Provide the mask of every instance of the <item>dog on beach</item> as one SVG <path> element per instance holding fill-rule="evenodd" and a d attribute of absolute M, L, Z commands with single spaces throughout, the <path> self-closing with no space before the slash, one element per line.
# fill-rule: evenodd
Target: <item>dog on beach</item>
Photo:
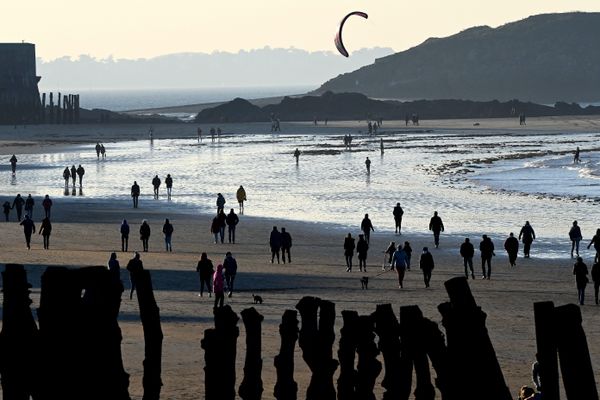
<path fill-rule="evenodd" d="M 367 276 L 363 276 L 360 280 L 361 284 L 361 289 L 367 290 L 368 289 L 368 285 L 369 279 Z"/>
<path fill-rule="evenodd" d="M 256 295 L 252 294 L 254 304 L 263 304 L 263 300 L 261 296 L 260 295 Z"/>

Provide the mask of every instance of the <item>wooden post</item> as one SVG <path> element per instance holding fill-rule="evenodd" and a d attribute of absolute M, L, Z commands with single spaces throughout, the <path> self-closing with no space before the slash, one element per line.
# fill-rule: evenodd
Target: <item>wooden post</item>
<path fill-rule="evenodd" d="M 370 316 L 360 316 L 358 322 L 358 335 L 357 333 L 358 341 L 357 350 L 358 354 L 356 395 L 356 399 L 375 400 L 375 396 L 373 392 L 376 379 L 380 373 L 382 368 L 381 362 L 376 359 L 379 351 L 374 341 L 375 336 L 374 331 L 374 319 Z"/>
<path fill-rule="evenodd" d="M 261 400 L 263 389 L 263 384 L 261 376 L 263 361 L 261 357 L 261 324 L 264 318 L 253 307 L 248 309 L 242 310 L 241 315 L 244 323 L 246 334 L 246 358 L 244 368 L 244 377 L 239 388 L 239 396 L 244 400 Z"/>
<path fill-rule="evenodd" d="M 46 120 L 46 93 L 43 93 L 42 96 L 42 103 L 40 117 L 42 125 L 43 124 L 45 124 Z"/>
<path fill-rule="evenodd" d="M 298 338 L 298 325 L 297 312 L 294 310 L 286 310 L 283 315 L 279 329 L 281 340 L 280 350 L 279 354 L 275 356 L 274 363 L 277 374 L 277 381 L 274 388 L 274 395 L 277 400 L 296 400 L 297 396 L 298 386 L 293 377 L 294 369 L 294 355 L 295 345 Z"/>
<path fill-rule="evenodd" d="M 355 368 L 355 359 L 358 342 L 358 328 L 359 316 L 356 311 L 352 311 L 342 310 L 343 326 L 340 332 L 341 335 L 338 350 L 338 358 L 340 365 L 340 372 L 337 384 L 338 400 L 352 400 L 356 399 L 356 393 L 357 377 L 358 373 Z"/>
<path fill-rule="evenodd" d="M 534 303 L 535 329 L 536 333 L 537 353 L 537 360 L 539 364 L 540 380 L 543 384 L 543 392 L 544 400 L 560 400 L 559 384 L 558 359 L 556 337 L 557 324 L 554 313 L 554 304 L 550 301 Z"/>
<path fill-rule="evenodd" d="M 402 382 L 398 377 L 397 373 L 400 368 L 400 353 L 401 345 L 399 335 L 399 324 L 392 308 L 391 304 L 377 305 L 375 313 L 373 314 L 375 321 L 375 331 L 379 338 L 378 346 L 383 355 L 385 368 L 385 375 L 381 385 L 387 390 L 383 394 L 383 400 L 394 400 L 400 397 Z"/>
<path fill-rule="evenodd" d="M 50 118 L 49 123 L 52 124 L 54 123 L 54 113 L 55 115 L 53 96 L 53 92 L 50 92 L 49 102 L 49 116 Z"/>
<path fill-rule="evenodd" d="M 415 369 L 416 381 L 416 387 L 414 393 L 416 400 L 434 400 L 435 396 L 435 390 L 431 382 L 431 377 L 428 359 L 425 350 L 426 346 L 424 342 L 424 321 L 422 313 L 418 306 L 405 306 L 400 308 L 400 326 L 402 349 L 403 353 L 407 352 L 408 357 L 411 358 Z"/>
<path fill-rule="evenodd" d="M 62 117 L 61 102 L 62 96 L 61 98 L 61 94 L 59 91 L 57 101 L 56 120 L 56 124 L 61 124 L 62 122 Z"/>

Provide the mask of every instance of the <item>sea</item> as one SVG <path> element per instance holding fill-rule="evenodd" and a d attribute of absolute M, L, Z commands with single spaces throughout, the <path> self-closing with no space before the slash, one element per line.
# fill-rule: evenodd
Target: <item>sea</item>
<path fill-rule="evenodd" d="M 196 214 L 214 214 L 217 193 L 223 193 L 227 201 L 226 208 L 238 208 L 234 193 L 241 184 L 247 191 L 246 215 L 281 220 L 300 220 L 320 224 L 322 228 L 357 233 L 364 214 L 368 213 L 378 233 L 394 233 L 393 208 L 399 202 L 405 211 L 402 238 L 428 234 L 428 223 L 434 211 L 438 211 L 446 228 L 444 235 L 466 236 L 476 241 L 483 234 L 490 235 L 499 250 L 510 231 L 518 234 L 525 221 L 530 221 L 537 235 L 532 254 L 542 257 L 564 257 L 570 249 L 568 233 L 573 221 L 578 220 L 586 243 L 600 225 L 600 133 L 546 133 L 537 131 L 386 128 L 385 123 L 375 137 L 354 129 L 282 123 L 282 133 L 270 134 L 268 125 L 254 124 L 251 129 L 243 125 L 225 125 L 220 139 L 202 138 L 161 139 L 158 131 L 154 140 L 106 142 L 107 158 L 98 160 L 93 145 L 74 145 L 53 153 L 20 155 L 16 178 L 9 173 L 9 155 L 0 156 L 0 162 L 6 169 L 0 182 L 1 202 L 18 192 L 40 198 L 47 193 L 59 203 L 129 201 L 130 187 L 135 179 L 141 186 L 140 206 Z M 86 167 L 83 190 L 64 188 L 62 170 L 73 164 Z M 156 174 L 163 180 L 170 173 L 174 183 L 172 200 L 168 201 L 163 187 L 159 200 L 153 200 L 151 180 Z M 342 137 L 353 131 L 352 147 L 345 147 Z M 581 163 L 574 164 L 573 155 L 578 146 L 581 150 Z M 301 153 L 298 164 L 292 155 L 297 147 Z M 372 171 L 367 172 L 364 162 L 369 156 Z"/>

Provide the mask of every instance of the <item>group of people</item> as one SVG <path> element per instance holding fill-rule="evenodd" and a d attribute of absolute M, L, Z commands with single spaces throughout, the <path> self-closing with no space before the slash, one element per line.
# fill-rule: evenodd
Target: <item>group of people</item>
<path fill-rule="evenodd" d="M 210 298 L 215 293 L 214 308 L 223 307 L 224 303 L 225 293 L 227 290 L 229 299 L 233 295 L 235 279 L 238 267 L 237 261 L 228 250 L 222 263 L 217 265 L 216 271 L 206 252 L 202 253 L 197 265 L 196 270 L 199 275 L 200 285 L 200 292 L 199 296 L 203 296 L 205 287 Z"/>
<path fill-rule="evenodd" d="M 80 163 L 77 169 L 74 164 L 70 169 L 67 165 L 63 171 L 63 177 L 65 184 L 65 189 L 69 184 L 69 179 L 72 179 L 74 187 L 76 184 L 77 176 L 79 179 L 79 186 L 81 189 L 82 185 L 83 177 L 85 173 L 85 170 Z"/>
<path fill-rule="evenodd" d="M 97 153 L 97 157 L 99 160 L 101 156 L 103 160 L 104 159 L 106 158 L 106 150 L 103 144 L 97 142 L 95 147 L 96 155 Z"/>
<path fill-rule="evenodd" d="M 151 234 L 151 229 L 148 221 L 144 219 L 141 224 L 139 229 L 140 239 L 142 242 L 142 246 L 143 252 L 148 252 L 149 246 L 149 241 Z M 168 252 L 172 252 L 172 239 L 174 228 L 169 219 L 166 218 L 162 228 L 162 232 L 164 236 L 165 246 L 165 250 Z M 121 240 L 121 252 L 128 252 L 128 240 L 131 229 L 126 219 L 124 219 L 121 224 L 120 228 Z"/>
<path fill-rule="evenodd" d="M 286 228 L 281 227 L 281 232 L 274 226 L 270 234 L 269 240 L 269 244 L 271 252 L 271 263 L 274 263 L 275 256 L 277 259 L 277 263 L 280 264 L 280 251 L 281 253 L 281 258 L 284 264 L 286 263 L 286 253 L 287 255 L 288 263 L 291 263 L 291 255 L 290 251 L 292 246 L 292 238 L 290 234 L 286 231 Z"/>

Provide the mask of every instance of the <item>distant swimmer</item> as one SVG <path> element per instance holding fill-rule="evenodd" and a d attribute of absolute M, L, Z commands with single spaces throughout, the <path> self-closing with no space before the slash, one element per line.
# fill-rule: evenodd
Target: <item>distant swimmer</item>
<path fill-rule="evenodd" d="M 366 169 L 367 169 L 367 173 L 370 173 L 370 169 L 371 163 L 370 159 L 367 157 L 365 161 Z"/>
<path fill-rule="evenodd" d="M 138 201 L 140 194 L 140 187 L 135 180 L 131 188 L 131 194 L 133 202 L 133 208 L 138 208 Z"/>
<path fill-rule="evenodd" d="M 574 156 L 574 164 L 580 163 L 581 162 L 580 155 L 580 150 L 579 145 L 576 149 Z"/>
<path fill-rule="evenodd" d="M 244 203 L 247 199 L 246 198 L 246 192 L 242 185 L 241 184 L 236 193 L 236 197 L 239 204 L 239 210 L 240 214 L 244 214 Z"/>
<path fill-rule="evenodd" d="M 299 162 L 299 158 L 301 153 L 297 147 L 296 150 L 295 150 L 293 155 L 296 159 L 296 164 L 300 163 Z"/>
<path fill-rule="evenodd" d="M 154 193 L 154 198 L 157 199 L 158 199 L 159 193 L 159 188 L 161 184 L 161 181 L 157 174 L 152 180 L 152 182 Z"/>
<path fill-rule="evenodd" d="M 17 159 L 15 155 L 13 154 L 11 158 L 10 157 L 10 161 L 12 173 L 14 176 L 16 172 Z"/>
<path fill-rule="evenodd" d="M 434 238 L 434 243 L 436 248 L 440 247 L 439 246 L 439 242 L 440 232 L 444 232 L 444 226 L 442 220 L 438 215 L 438 211 L 435 211 L 433 216 L 430 220 L 429 226 L 429 230 L 433 232 Z"/>
<path fill-rule="evenodd" d="M 80 188 L 82 187 L 82 183 L 83 177 L 85 173 L 85 169 L 80 165 L 79 165 L 76 171 L 77 174 L 79 178 L 79 184 Z"/>
<path fill-rule="evenodd" d="M 167 174 L 165 181 L 167 192 L 168 198 L 170 201 L 171 197 L 172 191 L 173 180 L 170 174 Z"/>
<path fill-rule="evenodd" d="M 530 255 L 530 250 L 532 242 L 536 239 L 535 233 L 532 227 L 527 220 L 522 228 L 519 235 L 519 239 L 523 241 L 524 245 L 524 257 L 529 259 Z"/>

